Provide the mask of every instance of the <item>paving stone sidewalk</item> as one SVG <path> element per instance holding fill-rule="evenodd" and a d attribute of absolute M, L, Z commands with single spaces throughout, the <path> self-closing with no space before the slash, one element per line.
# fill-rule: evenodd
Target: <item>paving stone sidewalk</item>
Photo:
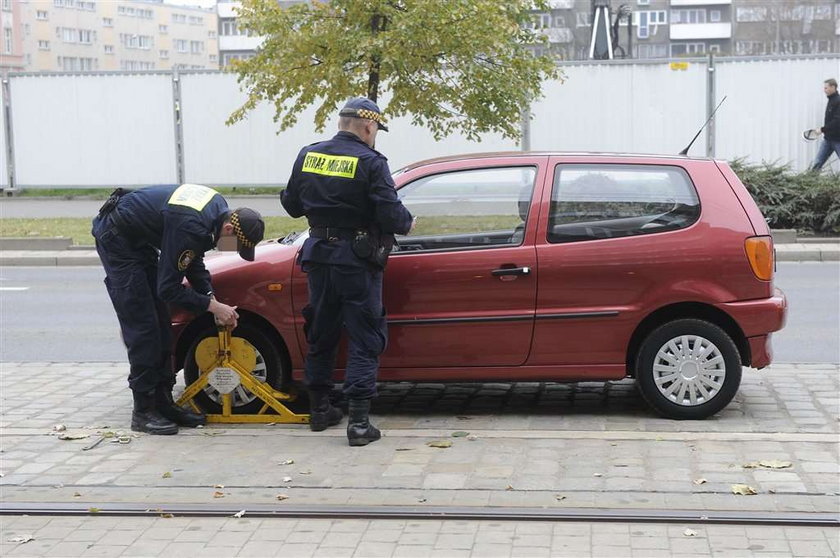
<path fill-rule="evenodd" d="M 130 395 L 125 385 L 126 363 L 0 363 L 0 488 L 3 503 L 65 503 L 93 507 L 109 503 L 146 504 L 152 509 L 170 503 L 213 505 L 377 505 L 720 510 L 840 513 L 840 459 L 838 445 L 840 409 L 840 367 L 829 365 L 779 365 L 763 371 L 745 370 L 742 388 L 728 409 L 706 421 L 673 421 L 657 418 L 645 407 L 630 381 L 604 383 L 394 384 L 384 385 L 374 411 L 386 438 L 365 448 L 349 448 L 340 427 L 316 435 L 303 426 L 214 425 L 170 437 L 132 436 L 126 445 L 107 439 L 91 450 L 82 451 L 105 432 L 129 434 Z M 817 556 L 836 551 L 836 530 L 795 528 L 771 546 L 749 548 L 772 537 L 722 526 L 691 526 L 701 534 L 689 538 L 671 524 L 648 536 L 643 525 L 616 524 L 607 526 L 642 532 L 638 539 L 655 538 L 660 547 L 633 547 L 634 536 L 606 537 L 601 525 L 581 524 L 580 553 L 554 534 L 563 523 L 541 528 L 551 531 L 533 548 L 513 537 L 494 544 L 475 537 L 479 530 L 497 522 L 465 522 L 463 532 L 449 533 L 446 521 L 432 537 L 417 543 L 406 522 L 365 523 L 364 536 L 331 554 L 333 526 L 341 530 L 341 522 L 258 520 L 115 518 L 93 516 L 67 528 L 38 518 L 2 519 L 2 544 L 14 536 L 33 535 L 37 540 L 0 550 L 1 555 L 165 555 L 242 555 L 405 556 L 576 555 L 790 555 Z M 256 525 L 250 534 L 212 539 L 228 527 Z M 253 550 L 268 533 L 287 533 L 262 554 Z M 61 441 L 52 427 L 58 423 L 87 438 Z M 791 466 L 779 469 L 743 466 L 761 460 L 789 461 Z M 748 484 L 759 493 L 751 497 L 731 494 L 731 484 Z M 427 441 L 449 439 L 452 448 L 429 448 Z M 201 541 L 183 541 L 193 529 L 203 532 Z M 608 552 L 609 540 L 621 541 L 622 552 Z M 123 539 L 104 537 L 110 531 L 131 531 Z M 322 527 L 315 535 L 302 535 L 311 523 Z M 524 523 L 510 522 L 494 530 L 501 532 Z M 84 541 L 74 541 L 80 531 L 92 531 Z M 379 531 L 388 532 L 388 540 L 373 540 Z M 200 543 L 202 548 L 178 546 L 186 542 Z M 472 439 L 452 433 L 469 432 Z"/>
<path fill-rule="evenodd" d="M 250 558 L 273 557 L 322 557 L 326 558 L 421 557 L 449 558 L 470 557 L 574 558 L 592 556 L 613 558 L 702 557 L 837 557 L 838 547 L 837 529 L 809 527 L 710 526 L 618 523 L 459 521 L 427 520 L 354 520 L 214 518 L 19 517 L 4 519 L 1 529 L 0 556 L 119 557 L 241 556 Z M 19 544 L 4 542 L 15 537 L 33 537 L 30 542 Z"/>

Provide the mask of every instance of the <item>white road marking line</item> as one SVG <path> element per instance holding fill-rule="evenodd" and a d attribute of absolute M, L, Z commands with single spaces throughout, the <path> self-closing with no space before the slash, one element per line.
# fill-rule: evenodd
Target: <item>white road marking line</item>
<path fill-rule="evenodd" d="M 25 291 L 29 289 L 29 287 L 0 287 L 0 291 Z"/>

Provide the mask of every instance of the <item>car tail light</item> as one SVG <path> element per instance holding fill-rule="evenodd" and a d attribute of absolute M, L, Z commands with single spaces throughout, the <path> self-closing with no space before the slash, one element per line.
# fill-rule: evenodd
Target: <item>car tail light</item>
<path fill-rule="evenodd" d="M 771 236 L 756 236 L 745 239 L 745 250 L 751 267 L 753 272 L 758 279 L 765 281 L 771 281 L 774 267 L 774 252 L 772 238 Z"/>

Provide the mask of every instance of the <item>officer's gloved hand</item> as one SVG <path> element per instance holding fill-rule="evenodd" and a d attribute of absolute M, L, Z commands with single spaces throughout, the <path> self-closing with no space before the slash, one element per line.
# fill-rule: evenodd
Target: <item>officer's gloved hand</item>
<path fill-rule="evenodd" d="M 215 297 L 211 297 L 210 303 L 207 310 L 213 313 L 216 324 L 235 328 L 239 317 L 235 306 L 231 306 L 218 302 Z"/>

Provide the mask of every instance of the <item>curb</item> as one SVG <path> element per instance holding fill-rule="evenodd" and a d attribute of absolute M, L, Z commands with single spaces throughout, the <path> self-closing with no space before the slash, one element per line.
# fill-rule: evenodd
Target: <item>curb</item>
<path fill-rule="evenodd" d="M 0 250 L 0 267 L 34 266 L 39 267 L 90 266 L 101 266 L 97 252 L 93 249 L 76 247 L 71 249 L 63 250 L 40 250 L 36 251 L 18 250 Z M 803 244 L 781 244 L 776 246 L 776 259 L 780 262 L 840 262 L 840 244 Z"/>

